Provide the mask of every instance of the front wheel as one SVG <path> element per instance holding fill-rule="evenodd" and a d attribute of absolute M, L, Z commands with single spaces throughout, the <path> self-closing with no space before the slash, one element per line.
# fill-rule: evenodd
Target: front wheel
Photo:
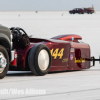
<path fill-rule="evenodd" d="M 33 47 L 30 51 L 28 57 L 28 61 L 29 67 L 33 74 L 41 76 L 47 74 L 49 71 L 51 67 L 51 62 L 52 58 L 51 60 L 51 54 L 49 49 L 46 45 L 42 44 L 37 44 L 34 46 Z"/>
<path fill-rule="evenodd" d="M 0 45 L 0 79 L 4 78 L 6 76 L 9 66 L 9 56 L 7 51 L 4 47 Z"/>

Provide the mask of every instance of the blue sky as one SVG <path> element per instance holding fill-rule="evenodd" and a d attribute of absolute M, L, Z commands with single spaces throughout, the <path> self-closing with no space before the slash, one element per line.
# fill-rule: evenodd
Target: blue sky
<path fill-rule="evenodd" d="M 0 0 L 0 11 L 27 11 L 40 10 L 45 11 L 43 10 L 47 11 L 50 10 L 48 11 L 57 10 L 62 10 L 60 11 L 64 10 L 68 10 L 78 7 L 78 8 L 83 7 L 91 7 L 92 5 L 93 4 L 95 8 L 95 10 L 100 10 L 100 0 Z"/>

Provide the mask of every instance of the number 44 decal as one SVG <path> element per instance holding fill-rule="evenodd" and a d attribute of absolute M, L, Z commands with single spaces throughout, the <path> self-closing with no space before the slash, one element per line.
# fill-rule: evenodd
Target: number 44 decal
<path fill-rule="evenodd" d="M 53 58 L 54 56 L 54 59 L 57 59 L 58 56 L 60 60 L 61 58 L 62 60 L 64 49 L 63 47 L 60 51 L 59 48 L 56 48 L 54 52 L 54 49 L 51 50 L 51 54 Z"/>

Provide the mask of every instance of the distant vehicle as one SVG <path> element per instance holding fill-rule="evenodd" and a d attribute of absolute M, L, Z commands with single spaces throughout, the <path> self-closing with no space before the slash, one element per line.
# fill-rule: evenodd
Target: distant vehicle
<path fill-rule="evenodd" d="M 84 14 L 84 10 L 81 8 L 76 8 L 74 9 L 69 11 L 70 14 L 75 14 L 76 13 L 80 14 Z"/>
<path fill-rule="evenodd" d="M 84 8 L 84 13 L 90 14 L 94 13 L 94 7 L 91 8 L 91 7 L 87 8 Z"/>
<path fill-rule="evenodd" d="M 92 6 L 93 7 L 85 8 L 76 8 L 72 10 L 69 11 L 70 14 L 76 14 L 74 13 L 83 14 L 85 13 L 90 14 L 94 13 L 94 7 Z"/>

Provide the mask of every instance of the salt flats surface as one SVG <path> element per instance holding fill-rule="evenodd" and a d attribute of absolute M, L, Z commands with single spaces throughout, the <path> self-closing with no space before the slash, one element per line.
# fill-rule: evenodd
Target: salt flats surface
<path fill-rule="evenodd" d="M 14 99 L 23 100 L 48 100 L 54 99 L 62 100 L 60 99 L 65 100 L 65 99 L 70 100 L 99 100 L 100 98 L 100 66 L 98 62 L 97 62 L 95 67 L 92 68 L 87 70 L 77 71 L 68 72 L 56 73 L 47 74 L 46 76 L 42 76 L 40 77 L 34 76 L 29 72 L 11 72 L 9 71 L 6 77 L 2 80 L 0 80 L 0 89 L 5 88 L 9 89 L 12 88 L 23 89 L 30 88 L 41 89 L 45 89 L 46 91 L 46 95 L 6 95 L 6 96 L 1 94 L 0 96 L 0 100 L 16 100 Z M 50 38 L 57 35 L 66 34 L 77 34 L 83 37 L 82 41 L 87 43 L 90 45 L 91 49 L 91 56 L 96 56 L 94 57 L 98 58 L 100 54 L 100 13 L 99 11 L 95 13 L 91 15 L 91 14 L 80 14 L 71 15 L 67 12 L 37 12 L 39 13 L 31 12 L 0 12 L 0 24 L 1 24 L 10 28 L 11 27 L 20 27 L 24 29 L 28 34 L 28 35 L 32 35 L 35 37 L 46 38 Z"/>

